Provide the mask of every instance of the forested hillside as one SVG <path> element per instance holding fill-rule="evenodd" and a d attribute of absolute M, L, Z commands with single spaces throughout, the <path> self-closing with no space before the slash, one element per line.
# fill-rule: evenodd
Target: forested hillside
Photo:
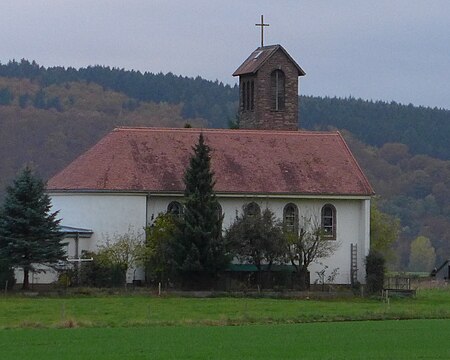
<path fill-rule="evenodd" d="M 115 126 L 183 126 L 187 121 L 194 126 L 227 127 L 230 122 L 236 120 L 238 89 L 218 82 L 207 81 L 198 77 L 194 79 L 168 74 L 154 74 L 97 66 L 80 69 L 58 67 L 44 68 L 33 62 L 23 61 L 0 65 L 0 200 L 6 186 L 25 163 L 32 164 L 45 179 L 51 176 L 92 145 Z M 397 244 L 398 265 L 405 270 L 408 265 L 410 244 L 419 234 L 431 238 L 439 262 L 450 256 L 450 144 L 446 138 L 450 131 L 450 111 L 356 99 L 321 98 L 300 96 L 300 126 L 307 129 L 338 129 L 342 131 L 380 198 L 378 202 L 382 210 L 401 219 L 402 230 L 400 240 Z"/>
<path fill-rule="evenodd" d="M 380 148 L 368 146 L 357 139 L 349 133 L 344 132 L 344 136 L 360 165 L 364 170 L 377 194 L 378 204 L 383 211 L 400 219 L 401 223 L 401 229 L 400 238 L 396 245 L 397 261 L 398 268 L 408 269 L 410 245 L 413 240 L 419 236 L 425 236 L 430 239 L 436 251 L 436 261 L 440 263 L 449 258 L 450 252 L 450 161 L 437 159 L 426 155 L 414 155 L 409 152 L 406 145 L 398 143 L 386 143 Z"/>
<path fill-rule="evenodd" d="M 424 154 L 443 159 L 450 159 L 450 145 L 448 139 L 450 132 L 450 110 L 416 107 L 412 105 L 403 105 L 393 102 L 389 103 L 378 101 L 376 102 L 352 98 L 348 99 L 311 97 L 302 96 L 300 100 L 300 120 L 302 128 L 311 129 L 326 129 L 330 127 L 348 130 L 359 139 L 367 144 L 379 147 L 386 143 L 401 143 L 406 144 L 412 154 Z"/>
<path fill-rule="evenodd" d="M 91 66 L 79 69 L 62 67 L 44 68 L 33 61 L 21 60 L 20 62 L 12 61 L 5 65 L 0 64 L 0 77 L 27 79 L 43 87 L 81 81 L 98 84 L 106 90 L 111 90 L 122 93 L 135 101 L 130 106 L 141 101 L 159 103 L 163 102 L 182 105 L 181 115 L 186 118 L 195 118 L 200 117 L 207 120 L 210 127 L 228 127 L 228 122 L 235 119 L 238 91 L 237 87 L 231 87 L 218 82 L 210 82 L 199 77 L 190 78 L 168 74 L 131 71 L 121 69 L 99 66 Z M 7 102 L 8 97 L 0 93 L 0 104 L 3 97 Z"/>
<path fill-rule="evenodd" d="M 99 85 L 105 90 L 111 90 L 125 95 L 131 100 L 123 107 L 132 110 L 140 101 L 181 105 L 181 115 L 185 118 L 204 118 L 210 127 L 224 128 L 236 119 L 236 113 L 238 97 L 238 88 L 223 84 L 217 81 L 211 82 L 198 77 L 190 78 L 168 74 L 133 71 L 99 66 L 93 66 L 79 69 L 59 67 L 46 68 L 25 60 L 19 62 L 11 61 L 7 64 L 0 64 L 0 77 L 27 79 L 44 88 L 51 86 L 80 81 Z M 386 143 L 396 142 L 406 144 L 412 154 L 424 154 L 443 159 L 450 159 L 450 147 L 446 136 L 450 133 L 450 110 L 436 109 L 376 101 L 371 101 L 352 98 L 343 99 L 337 98 L 323 98 L 308 96 L 300 96 L 300 127 L 307 129 L 325 129 L 331 127 L 348 130 L 365 143 L 379 147 Z M 38 98 L 33 100 L 33 105 L 39 108 L 45 107 L 59 109 L 59 100 L 56 95 L 45 104 Z M 0 86 L 0 104 L 7 104 L 10 100 L 8 89 Z M 18 101 L 23 105 L 31 100 L 25 92 Z"/>

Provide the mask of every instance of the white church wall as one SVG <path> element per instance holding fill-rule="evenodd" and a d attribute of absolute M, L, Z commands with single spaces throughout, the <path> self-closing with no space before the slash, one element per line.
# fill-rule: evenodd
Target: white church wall
<path fill-rule="evenodd" d="M 224 230 L 233 222 L 236 217 L 236 210 L 240 215 L 244 205 L 252 201 L 256 202 L 262 210 L 267 207 L 273 211 L 278 219 L 282 220 L 284 207 L 289 203 L 295 204 L 299 210 L 299 218 L 304 217 L 310 218 L 320 224 L 321 208 L 326 204 L 331 204 L 335 206 L 336 210 L 336 232 L 337 236 L 336 240 L 329 240 L 338 242 L 339 247 L 332 256 L 326 259 L 320 259 L 315 263 L 311 264 L 310 269 L 311 283 L 319 280 L 317 273 L 325 269 L 325 281 L 333 270 L 338 268 L 338 272 L 333 283 L 342 284 L 347 284 L 351 282 L 350 274 L 351 258 L 351 244 L 357 244 L 358 254 L 358 279 L 361 283 L 365 283 L 365 266 L 364 261 L 369 249 L 369 217 L 370 201 L 365 199 L 347 199 L 343 200 L 337 199 L 319 199 L 267 198 L 220 198 L 221 205 L 225 214 L 224 223 Z"/>
<path fill-rule="evenodd" d="M 281 221 L 283 217 L 283 209 L 289 203 L 295 204 L 299 210 L 299 217 L 306 216 L 320 223 L 321 208 L 326 204 L 333 204 L 336 209 L 336 226 L 337 240 L 330 240 L 341 244 L 336 252 L 328 259 L 322 259 L 310 266 L 311 282 L 318 280 L 318 273 L 325 268 L 325 280 L 336 267 L 338 272 L 334 282 L 350 284 L 350 267 L 351 259 L 350 244 L 358 244 L 358 280 L 363 283 L 365 276 L 365 268 L 364 261 L 369 249 L 369 223 L 370 199 L 325 199 L 294 198 L 252 197 L 240 197 L 218 196 L 224 215 L 223 229 L 227 229 L 235 219 L 237 214 L 241 214 L 244 205 L 254 201 L 263 209 L 269 207 Z M 112 241 L 115 235 L 126 233 L 130 229 L 143 235 L 145 226 L 153 221 L 159 213 L 167 211 L 168 204 L 172 201 L 182 202 L 182 196 L 163 196 L 149 195 L 139 194 L 70 193 L 56 193 L 51 195 L 53 210 L 60 210 L 59 216 L 62 220 L 63 225 L 94 230 L 92 238 L 79 238 L 79 253 L 83 250 L 95 251 L 98 245 L 104 244 L 108 238 Z M 35 274 L 35 280 L 41 282 L 51 282 L 55 280 L 55 274 Z M 133 268 L 127 275 L 128 282 L 134 279 L 143 279 L 143 273 L 140 269 L 135 273 Z M 64 239 L 68 244 L 68 256 L 75 256 L 75 247 L 73 239 Z"/>
<path fill-rule="evenodd" d="M 327 203 L 334 205 L 336 209 L 336 240 L 332 240 L 338 243 L 339 247 L 333 255 L 325 259 L 320 259 L 310 267 L 311 279 L 312 282 L 318 280 L 318 272 L 325 270 L 325 282 L 335 268 L 338 272 L 336 277 L 333 283 L 344 284 L 349 284 L 351 281 L 351 244 L 357 244 L 357 254 L 358 260 L 357 264 L 358 270 L 358 281 L 364 282 L 365 274 L 365 270 L 364 259 L 366 255 L 366 245 L 369 240 L 365 230 L 370 225 L 366 221 L 366 214 L 361 211 L 362 204 L 365 200 L 331 200 L 324 202 L 315 202 L 314 206 L 319 205 L 319 212 L 321 207 Z"/>
<path fill-rule="evenodd" d="M 81 193 L 51 193 L 52 211 L 59 210 L 58 218 L 62 219 L 61 224 L 68 226 L 93 230 L 92 238 L 80 238 L 78 247 L 80 256 L 82 250 L 96 251 L 99 245 L 105 244 L 108 240 L 113 241 L 119 235 L 123 235 L 130 231 L 141 236 L 145 235 L 144 229 L 146 225 L 146 210 L 147 202 L 145 194 L 129 194 Z M 56 281 L 57 275 L 53 270 L 45 273 L 34 274 L 35 283 L 50 283 Z M 130 282 L 134 279 L 144 279 L 143 270 L 138 270 L 130 269 L 127 275 L 127 281 Z M 68 257 L 75 257 L 75 240 L 66 238 L 62 241 L 68 244 L 67 251 Z M 18 272 L 18 279 L 23 279 Z"/>
<path fill-rule="evenodd" d="M 29 282 L 32 288 L 34 284 L 47 284 L 52 283 L 56 281 L 58 277 L 57 271 L 52 268 L 45 266 L 36 266 L 36 269 L 43 270 L 38 272 L 29 272 Z M 15 268 L 14 271 L 14 275 L 17 283 L 23 283 L 23 268 Z"/>
<path fill-rule="evenodd" d="M 253 201 L 257 203 L 263 211 L 267 206 L 274 212 L 276 217 L 282 220 L 284 207 L 289 203 L 295 204 L 299 210 L 299 217 L 309 217 L 320 224 L 321 208 L 326 204 L 333 204 L 336 209 L 336 227 L 337 240 L 331 240 L 340 244 L 338 248 L 333 255 L 326 259 L 321 259 L 314 263 L 310 267 L 311 282 L 319 281 L 317 273 L 325 269 L 325 281 L 333 270 L 337 269 L 337 275 L 334 279 L 334 283 L 341 284 L 348 284 L 352 281 L 350 276 L 351 256 L 351 244 L 357 244 L 357 252 L 358 281 L 365 283 L 365 266 L 364 261 L 369 249 L 369 223 L 370 199 L 345 199 L 331 198 L 327 199 L 291 198 L 255 197 L 232 197 L 218 196 L 224 214 L 223 229 L 227 229 L 233 222 L 238 214 L 242 213 L 243 206 Z M 161 212 L 166 212 L 168 204 L 172 201 L 182 201 L 182 197 L 171 196 L 165 197 L 154 196 L 150 197 L 147 211 L 149 216 L 155 217 Z"/>
<path fill-rule="evenodd" d="M 146 195 L 138 194 L 109 194 L 97 193 L 75 194 L 58 193 L 49 195 L 51 196 L 53 210 L 60 210 L 59 216 L 62 220 L 61 223 L 68 226 L 94 230 L 91 239 L 80 239 L 80 250 L 88 250 L 95 251 L 98 245 L 103 244 L 108 240 L 113 240 L 114 236 L 124 234 L 130 231 L 143 235 L 146 224 Z M 73 245 L 69 245 L 69 253 L 73 251 Z"/>

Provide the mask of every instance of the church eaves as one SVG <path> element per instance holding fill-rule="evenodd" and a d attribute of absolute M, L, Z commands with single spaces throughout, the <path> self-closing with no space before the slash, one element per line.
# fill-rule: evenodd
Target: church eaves
<path fill-rule="evenodd" d="M 172 192 L 181 194 L 184 190 L 183 176 L 200 132 L 203 132 L 206 142 L 212 149 L 212 169 L 215 174 L 216 184 L 215 189 L 217 193 L 253 194 L 334 195 L 369 196 L 373 194 L 373 190 L 339 132 L 277 131 L 147 128 L 118 128 L 107 135 L 48 182 L 47 191 L 105 191 L 128 192 L 141 191 L 159 193 Z"/>

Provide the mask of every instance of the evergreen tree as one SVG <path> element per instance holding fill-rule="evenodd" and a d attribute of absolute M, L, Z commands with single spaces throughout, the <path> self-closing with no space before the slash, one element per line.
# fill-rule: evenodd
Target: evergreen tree
<path fill-rule="evenodd" d="M 11 104 L 14 97 L 12 93 L 9 89 L 10 88 L 3 88 L 1 89 L 0 90 L 0 105 L 9 105 Z"/>
<path fill-rule="evenodd" d="M 19 106 L 23 109 L 27 107 L 28 103 L 31 98 L 29 94 L 27 93 L 24 94 L 19 96 Z"/>
<path fill-rule="evenodd" d="M 198 144 L 193 148 L 194 152 L 184 178 L 185 184 L 185 209 L 184 220 L 182 223 L 182 240 L 184 249 L 180 266 L 181 270 L 185 275 L 188 274 L 203 272 L 205 275 L 214 276 L 228 264 L 229 260 L 226 254 L 225 248 L 222 236 L 222 225 L 223 217 L 220 206 L 213 190 L 214 186 L 213 173 L 210 168 L 210 149 L 205 143 L 203 134 L 200 134 Z"/>
<path fill-rule="evenodd" d="M 4 259 L 0 259 L 0 288 L 2 289 L 7 288 L 5 289 L 10 289 L 14 286 L 15 282 L 14 270 L 8 262 L 8 261 Z"/>
<path fill-rule="evenodd" d="M 47 108 L 47 104 L 45 94 L 43 90 L 41 88 L 36 94 L 33 101 L 33 106 L 40 109 L 45 109 Z"/>
<path fill-rule="evenodd" d="M 65 254 L 61 241 L 61 234 L 58 230 L 59 222 L 56 218 L 58 212 L 50 213 L 51 205 L 49 196 L 44 193 L 44 186 L 43 181 L 33 175 L 30 169 L 26 168 L 14 181 L 13 186 L 7 187 L 7 194 L 2 208 L 0 212 L 0 259 L 6 259 L 12 266 L 22 268 L 24 273 L 23 289 L 27 289 L 29 285 L 28 275 L 30 271 L 40 271 L 35 266 L 39 264 L 51 266 L 63 258 Z"/>

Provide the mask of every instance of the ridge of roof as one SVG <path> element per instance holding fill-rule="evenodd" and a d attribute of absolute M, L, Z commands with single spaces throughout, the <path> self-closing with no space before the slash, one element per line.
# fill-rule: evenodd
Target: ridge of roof
<path fill-rule="evenodd" d="M 213 129 L 209 128 L 182 128 L 160 127 L 135 127 L 119 126 L 114 129 L 113 132 L 125 131 L 148 132 L 177 132 L 196 133 L 200 132 L 209 133 L 246 134 L 273 135 L 293 135 L 300 136 L 298 135 L 318 136 L 322 136 L 326 135 L 333 136 L 341 136 L 339 131 L 324 131 L 300 130 L 296 131 L 286 130 L 271 130 L 266 129 L 262 130 L 248 129 L 227 129 L 217 128 Z"/>
<path fill-rule="evenodd" d="M 235 71 L 231 76 L 238 76 L 248 74 L 252 74 L 256 73 L 278 50 L 284 51 L 283 52 L 294 65 L 298 71 L 298 76 L 303 76 L 306 74 L 302 68 L 298 64 L 290 55 L 284 48 L 281 44 L 274 45 L 259 47 L 252 52 L 249 56 Z"/>

